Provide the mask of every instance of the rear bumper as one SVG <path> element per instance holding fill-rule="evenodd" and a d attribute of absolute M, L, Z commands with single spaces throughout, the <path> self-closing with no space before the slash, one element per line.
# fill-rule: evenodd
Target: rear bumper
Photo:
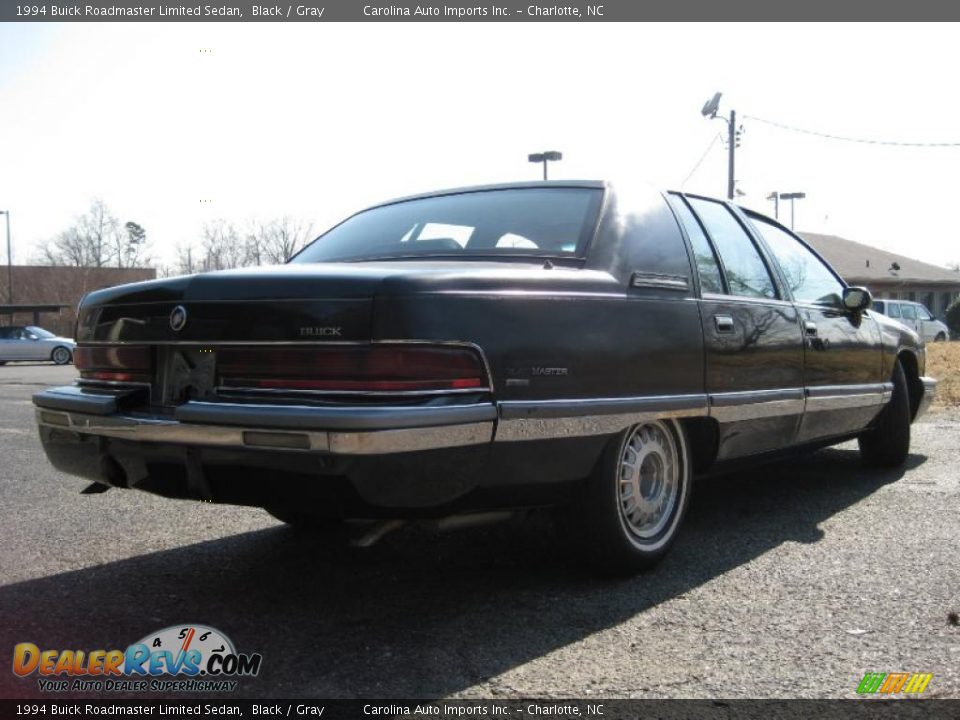
<path fill-rule="evenodd" d="M 263 449 L 341 455 L 380 455 L 487 444 L 491 443 L 497 411 L 493 402 L 462 405 L 403 407 L 378 406 L 322 407 L 287 405 L 254 405 L 190 401 L 178 407 L 170 418 L 118 411 L 118 399 L 115 395 L 86 393 L 79 388 L 70 386 L 41 391 L 33 396 L 38 426 L 86 435 L 140 442 L 245 449 Z"/>
<path fill-rule="evenodd" d="M 937 384 L 937 380 L 930 377 L 921 377 L 920 381 L 923 387 L 923 394 L 920 400 L 917 411 L 914 417 L 915 420 L 923 415 L 929 408 L 936 398 Z"/>

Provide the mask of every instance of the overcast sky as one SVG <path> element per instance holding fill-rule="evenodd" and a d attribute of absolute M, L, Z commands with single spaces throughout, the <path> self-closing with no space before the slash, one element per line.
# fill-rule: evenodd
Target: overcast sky
<path fill-rule="evenodd" d="M 160 260 L 171 262 L 175 245 L 197 239 L 202 223 L 219 217 L 238 222 L 289 215 L 311 220 L 318 231 L 369 202 L 436 188 L 539 178 L 540 168 L 525 162 L 529 151 L 560 149 L 565 159 L 550 170 L 553 178 L 599 178 L 627 175 L 678 188 L 724 124 L 702 118 L 699 109 L 714 91 L 724 91 L 721 109 L 839 135 L 904 142 L 960 142 L 960 97 L 954 88 L 959 48 L 955 26 L 943 25 L 816 25 L 486 24 L 269 24 L 0 24 L 0 209 L 10 209 L 16 264 L 33 261 L 39 244 L 56 234 L 100 196 L 123 222 L 133 220 L 144 226 Z M 940 264 L 960 260 L 960 233 L 950 211 L 956 206 L 960 148 L 909 148 L 845 143 L 797 134 L 744 118 L 745 133 L 738 156 L 738 184 L 744 204 L 772 213 L 769 191 L 805 191 L 809 197 L 797 205 L 797 229 L 832 233 Z M 726 191 L 726 153 L 718 140 L 684 189 L 716 195 Z"/>

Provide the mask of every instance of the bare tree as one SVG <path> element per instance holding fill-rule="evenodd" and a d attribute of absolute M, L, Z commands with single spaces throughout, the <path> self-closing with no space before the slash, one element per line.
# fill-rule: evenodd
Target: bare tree
<path fill-rule="evenodd" d="M 132 222 L 122 226 L 102 199 L 97 198 L 92 202 L 88 211 L 76 219 L 74 225 L 60 232 L 40 249 L 40 262 L 51 265 L 62 265 L 78 267 L 103 267 L 113 265 L 119 267 L 130 267 L 143 266 L 149 262 L 146 233 L 141 226 Z"/>
<path fill-rule="evenodd" d="M 261 265 L 266 264 L 284 264 L 312 239 L 312 223 L 286 216 L 284 217 L 256 225 L 250 234 L 248 252 L 250 256 L 251 264 Z"/>
<path fill-rule="evenodd" d="M 176 259 L 173 265 L 160 268 L 160 274 L 166 276 L 243 267 L 285 263 L 312 239 L 312 223 L 286 216 L 268 221 L 250 223 L 242 233 L 231 223 L 222 219 L 204 224 L 199 243 L 180 243 L 176 249 Z"/>
<path fill-rule="evenodd" d="M 202 271 L 220 270 L 246 266 L 250 264 L 247 243 L 244 243 L 234 226 L 224 220 L 218 220 L 204 225 L 201 244 L 201 256 L 195 261 L 191 259 L 191 264 L 196 261 L 196 269 Z M 191 252 L 187 250 L 189 258 Z"/>

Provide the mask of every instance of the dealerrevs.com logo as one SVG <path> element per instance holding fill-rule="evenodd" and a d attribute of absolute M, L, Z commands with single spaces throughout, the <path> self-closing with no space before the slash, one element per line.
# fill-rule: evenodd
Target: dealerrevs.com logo
<path fill-rule="evenodd" d="M 238 653 L 232 641 L 220 631 L 204 625 L 192 624 L 169 627 L 147 636 L 123 650 L 42 650 L 35 643 L 25 642 L 15 645 L 13 657 L 13 673 L 21 677 L 38 676 L 39 690 L 47 692 L 83 691 L 98 692 L 141 692 L 146 691 L 169 692 L 227 692 L 235 690 L 239 682 L 235 678 L 256 676 L 260 670 L 263 655 Z"/>

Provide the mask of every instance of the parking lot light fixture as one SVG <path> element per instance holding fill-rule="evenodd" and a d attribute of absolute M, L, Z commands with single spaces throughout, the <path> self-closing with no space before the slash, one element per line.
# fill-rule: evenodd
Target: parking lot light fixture
<path fill-rule="evenodd" d="M 775 219 L 779 219 L 779 200 L 780 196 L 777 191 L 773 191 L 766 196 L 766 199 L 773 201 L 774 205 L 774 209 Z"/>
<path fill-rule="evenodd" d="M 804 199 L 807 195 L 803 192 L 792 192 L 790 193 L 780 193 L 779 197 L 783 200 L 789 200 L 791 209 L 790 218 L 790 225 L 792 231 L 794 229 L 795 211 L 795 200 Z"/>
<path fill-rule="evenodd" d="M 558 161 L 562 160 L 562 153 L 557 151 L 543 151 L 545 152 L 530 154 L 528 156 L 528 161 L 532 163 L 543 163 L 543 179 L 545 182 L 548 178 L 548 162 L 553 161 Z"/>
<path fill-rule="evenodd" d="M 0 214 L 5 215 L 6 227 L 6 237 L 8 281 L 8 304 L 12 305 L 14 301 L 12 275 L 12 258 L 11 245 L 10 222 L 10 214 L 9 210 L 0 210 Z"/>

